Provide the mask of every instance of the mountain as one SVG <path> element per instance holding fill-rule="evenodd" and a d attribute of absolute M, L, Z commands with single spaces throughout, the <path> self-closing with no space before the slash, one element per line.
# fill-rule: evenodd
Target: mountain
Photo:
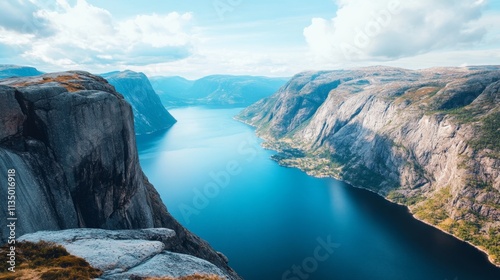
<path fill-rule="evenodd" d="M 176 121 L 165 108 L 162 104 L 158 96 L 152 87 L 148 79 L 143 73 L 139 73 L 126 70 L 128 71 L 114 72 L 100 75 L 106 79 L 116 88 L 132 106 L 134 114 L 135 132 L 137 135 L 150 134 L 155 132 L 164 130 L 172 126 Z"/>
<path fill-rule="evenodd" d="M 204 105 L 230 106 L 235 107 L 247 106 L 255 102 L 276 92 L 289 79 L 281 78 L 274 78 L 251 76 L 212 75 L 194 81 L 190 81 L 179 77 L 155 77 L 151 78 L 154 89 L 158 92 L 162 101 L 165 106 Z"/>
<path fill-rule="evenodd" d="M 185 78 L 177 76 L 164 77 L 160 77 L 151 77 L 150 80 L 153 87 L 160 97 L 185 98 L 184 93 L 193 85 L 194 81 L 185 79 Z"/>
<path fill-rule="evenodd" d="M 132 108 L 106 79 L 84 72 L 72 71 L 29 77 L 0 80 L 0 170 L 11 179 L 11 185 L 0 183 L 0 192 L 10 195 L 0 195 L 0 205 L 14 205 L 8 217 L 16 217 L 14 234 L 18 236 L 43 230 L 53 231 L 74 228 L 128 229 L 165 228 L 172 229 L 176 233 L 165 245 L 165 249 L 172 252 L 191 255 L 208 261 L 218 267 L 233 279 L 240 279 L 228 265 L 225 257 L 211 248 L 210 245 L 181 226 L 168 212 L 159 195 L 142 171 L 139 163 L 135 140 Z M 0 228 L 0 241 L 5 243 L 12 232 L 5 225 Z"/>
<path fill-rule="evenodd" d="M 0 79 L 8 78 L 13 77 L 18 77 L 35 76 L 43 74 L 43 73 L 37 70 L 36 68 L 23 66 L 11 65 L 0 65 Z"/>
<path fill-rule="evenodd" d="M 417 218 L 467 241 L 488 252 L 491 260 L 500 265 L 500 170 L 500 66 L 478 66 L 466 68 L 437 68 L 414 71 L 387 67 L 374 67 L 346 70 L 300 73 L 294 77 L 274 95 L 260 101 L 243 111 L 237 118 L 257 128 L 257 133 L 266 140 L 265 145 L 280 152 L 272 158 L 283 165 L 297 167 L 314 176 L 330 176 L 345 180 L 355 186 L 368 189 L 398 203 L 406 205 Z"/>

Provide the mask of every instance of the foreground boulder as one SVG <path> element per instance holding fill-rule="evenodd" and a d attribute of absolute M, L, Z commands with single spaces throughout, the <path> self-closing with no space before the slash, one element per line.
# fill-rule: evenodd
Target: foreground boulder
<path fill-rule="evenodd" d="M 42 241 L 55 243 L 62 246 L 72 255 L 83 258 L 93 267 L 104 272 L 99 279 L 123 279 L 153 277 L 179 277 L 197 274 L 204 275 L 217 275 L 224 279 L 231 277 L 214 265 L 204 260 L 189 255 L 170 252 L 165 249 L 175 235 L 173 230 L 161 228 L 155 229 L 127 230 L 75 229 L 59 231 L 43 231 L 22 236 L 18 241 L 38 242 Z"/>

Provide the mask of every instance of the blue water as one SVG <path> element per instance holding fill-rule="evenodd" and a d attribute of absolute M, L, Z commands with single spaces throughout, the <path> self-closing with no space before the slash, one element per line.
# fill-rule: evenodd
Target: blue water
<path fill-rule="evenodd" d="M 146 174 L 157 189 L 169 210 L 183 225 L 209 242 L 215 249 L 224 253 L 230 259 L 230 264 L 244 279 L 253 280 L 283 279 L 296 280 L 368 280 L 409 279 L 420 280 L 463 280 L 500 279 L 500 270 L 491 265 L 484 254 L 464 243 L 412 218 L 405 208 L 390 203 L 370 192 L 355 188 L 333 179 L 320 179 L 311 177 L 297 169 L 282 167 L 269 159 L 273 152 L 260 148 L 261 140 L 256 137 L 252 128 L 231 118 L 241 110 L 198 107 L 187 107 L 169 110 L 178 121 L 166 134 L 145 137 L 138 139 L 141 164 Z"/>

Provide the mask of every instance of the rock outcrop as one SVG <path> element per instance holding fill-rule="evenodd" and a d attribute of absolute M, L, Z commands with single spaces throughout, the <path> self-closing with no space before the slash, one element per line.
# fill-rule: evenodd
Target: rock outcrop
<path fill-rule="evenodd" d="M 135 140 L 132 108 L 118 92 L 103 78 L 84 72 L 73 71 L 25 78 L 14 78 L 0 81 L 0 166 L 1 178 L 5 178 L 7 170 L 16 170 L 16 236 L 43 230 L 51 231 L 74 228 L 133 229 L 162 227 L 172 229 L 176 234 L 164 249 L 174 252 L 193 255 L 213 263 L 235 279 L 240 279 L 227 264 L 225 259 L 205 242 L 182 227 L 168 212 L 159 195 L 143 173 L 139 164 Z M 5 242 L 9 233 L 6 226 L 0 228 L 0 241 Z M 7 195 L 0 195 L 0 205 L 7 205 Z M 7 194 L 7 185 L 2 183 L 0 189 L 2 193 Z"/>
<path fill-rule="evenodd" d="M 116 90 L 124 96 L 125 100 L 129 102 L 132 106 L 134 115 L 135 133 L 139 135 L 149 134 L 165 130 L 173 125 L 176 121 L 172 115 L 168 112 L 162 104 L 159 97 L 153 89 L 149 80 L 143 73 L 139 73 L 127 70 L 122 72 L 114 72 L 101 75 L 111 84 L 116 88 Z"/>
<path fill-rule="evenodd" d="M 153 87 L 158 93 L 165 106 L 202 105 L 211 105 L 231 107 L 239 107 L 248 106 L 261 99 L 269 96 L 278 90 L 289 79 L 281 78 L 273 78 L 253 76 L 212 75 L 193 81 L 187 80 L 180 77 L 155 77 L 151 78 Z"/>
<path fill-rule="evenodd" d="M 347 181 L 356 186 L 369 189 L 396 202 L 407 205 L 417 217 L 478 246 L 486 249 L 495 263 L 500 263 L 500 127 L 500 66 L 462 68 L 438 68 L 415 71 L 385 67 L 375 67 L 347 70 L 302 73 L 297 75 L 274 95 L 255 104 L 242 112 L 237 118 L 257 127 L 257 133 L 267 140 L 266 145 L 279 151 L 273 158 L 283 165 L 299 167 L 312 175 L 336 177 Z"/>
<path fill-rule="evenodd" d="M 99 279 L 107 280 L 132 279 L 151 277 L 179 277 L 197 274 L 204 275 L 216 275 L 226 278 L 231 278 L 217 267 L 209 262 L 189 255 L 170 252 L 166 248 L 176 233 L 169 229 L 155 228 L 154 229 L 128 230 L 76 229 L 57 231 L 43 231 L 25 235 L 18 239 L 22 242 L 27 241 L 36 243 L 42 241 L 54 243 L 62 246 L 72 255 L 83 258 L 93 267 L 104 272 Z"/>

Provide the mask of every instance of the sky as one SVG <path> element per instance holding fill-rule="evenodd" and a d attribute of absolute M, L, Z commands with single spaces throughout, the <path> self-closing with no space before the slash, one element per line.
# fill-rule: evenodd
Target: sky
<path fill-rule="evenodd" d="M 288 0 L 185 0 L 2 0 L 0 4 L 0 64 L 30 65 L 46 72 L 69 70 L 84 70 L 97 73 L 128 69 L 143 72 L 150 76 L 181 76 L 192 79 L 213 74 L 250 75 L 288 77 L 302 71 L 340 69 L 377 65 L 384 65 L 414 69 L 444 66 L 490 65 L 500 63 L 500 0 L 314 0 L 310 1 Z"/>

